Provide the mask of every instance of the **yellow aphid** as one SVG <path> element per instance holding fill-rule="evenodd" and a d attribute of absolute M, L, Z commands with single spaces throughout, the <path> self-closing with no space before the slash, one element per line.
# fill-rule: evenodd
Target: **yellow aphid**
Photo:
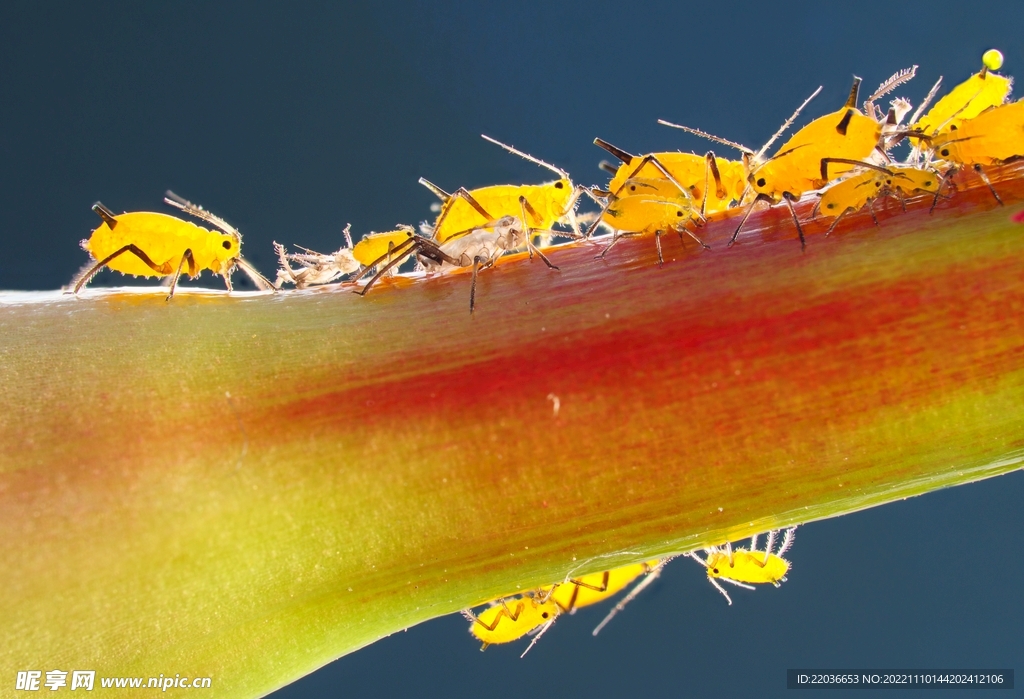
<path fill-rule="evenodd" d="M 489 222 L 475 229 L 454 234 L 444 243 L 438 244 L 435 240 L 412 234 L 397 245 L 389 244 L 380 257 L 366 262 L 366 270 L 379 266 L 380 268 L 359 293 L 364 296 L 380 278 L 410 255 L 415 254 L 422 268 L 429 273 L 448 273 L 457 269 L 472 267 L 472 280 L 470 294 L 470 313 L 475 309 L 475 295 L 478 271 L 492 265 L 505 252 L 517 249 L 526 243 L 527 237 L 522 222 L 517 217 L 507 216 L 497 221 Z M 541 257 L 549 266 L 553 266 L 543 253 L 537 250 Z"/>
<path fill-rule="evenodd" d="M 828 158 L 839 159 L 864 160 L 875 150 L 881 135 L 881 124 L 862 114 L 856 107 L 860 79 L 856 77 L 846 104 L 839 110 L 814 120 L 799 130 L 767 161 L 752 168 L 748 178 L 754 191 L 775 201 L 798 197 L 805 192 L 820 188 L 828 181 L 849 170 L 852 166 L 831 167 L 826 175 L 823 171 L 822 160 Z"/>
<path fill-rule="evenodd" d="M 197 225 L 165 214 L 152 212 L 134 212 L 117 215 L 98 202 L 92 208 L 104 221 L 81 246 L 97 261 L 84 269 L 72 282 L 76 294 L 104 267 L 127 274 L 148 277 L 171 277 L 168 299 L 173 296 L 179 276 L 186 271 L 192 279 L 205 269 L 223 277 L 228 290 L 232 289 L 230 275 L 236 266 L 242 269 L 262 291 L 275 288 L 240 256 L 241 237 L 238 231 L 224 220 L 168 191 L 165 197 L 165 202 L 220 229 L 208 230 Z"/>
<path fill-rule="evenodd" d="M 546 587 L 541 590 L 565 612 L 574 613 L 576 609 L 599 603 L 619 593 L 637 578 L 657 568 L 661 560 L 655 559 L 645 562 L 632 564 L 606 571 L 572 578 L 568 582 Z"/>
<path fill-rule="evenodd" d="M 278 256 L 280 265 L 276 281 L 278 289 L 286 283 L 294 284 L 299 290 L 312 285 L 327 284 L 344 275 L 358 271 L 362 267 L 353 255 L 353 247 L 349 224 L 343 231 L 347 246 L 341 248 L 333 254 L 327 255 L 303 248 L 303 253 L 288 254 L 284 247 L 275 241 L 273 245 Z M 299 269 L 293 268 L 291 263 L 296 263 Z"/>
<path fill-rule="evenodd" d="M 731 599 L 718 580 L 749 589 L 758 584 L 771 584 L 777 587 L 786 580 L 786 574 L 790 568 L 790 563 L 781 556 L 792 546 L 796 527 L 785 530 L 783 540 L 777 552 L 772 552 L 777 534 L 776 530 L 769 532 L 765 551 L 757 550 L 757 536 L 752 537 L 750 550 L 740 549 L 733 550 L 729 543 L 724 547 L 716 547 L 705 549 L 706 559 L 701 559 L 697 553 L 687 554 L 705 567 L 709 580 L 731 605 Z"/>
<path fill-rule="evenodd" d="M 944 133 L 932 140 L 931 146 L 937 158 L 959 165 L 997 165 L 1024 154 L 1024 102 L 1018 101 L 992 108 L 969 120 L 962 122 L 959 127 Z"/>
<path fill-rule="evenodd" d="M 603 148 L 622 161 L 607 188 L 611 197 L 621 197 L 636 193 L 628 191 L 627 181 L 639 179 L 651 180 L 661 180 L 671 186 L 671 190 L 659 192 L 660 196 L 670 197 L 677 196 L 681 193 L 688 195 L 703 214 L 708 215 L 719 212 L 740 201 L 746 188 L 746 171 L 742 162 L 716 157 L 711 151 L 701 157 L 692 153 L 670 152 L 651 153 L 643 156 L 632 155 L 601 139 L 595 139 L 594 143 Z"/>
<path fill-rule="evenodd" d="M 389 262 L 396 258 L 389 256 L 389 252 L 399 250 L 417 235 L 411 226 L 399 225 L 396 230 L 383 232 L 371 232 L 358 241 L 352 251 L 354 259 L 365 267 L 370 268 L 384 261 Z M 404 260 L 408 253 L 400 258 Z"/>
<path fill-rule="evenodd" d="M 962 122 L 958 128 L 943 133 L 931 141 L 931 148 L 935 156 L 958 167 L 971 166 L 985 182 L 999 204 L 1003 203 L 983 170 L 983 166 L 997 165 L 1024 155 L 1024 102 L 1018 101 L 992 108 L 969 120 Z"/>
<path fill-rule="evenodd" d="M 821 91 L 820 87 L 804 102 L 757 153 L 743 146 L 695 129 L 661 122 L 740 149 L 744 154 L 748 183 L 756 194 L 732 236 L 730 245 L 734 242 L 757 202 L 766 201 L 773 204 L 783 200 L 789 208 L 802 245 L 805 245 L 804 235 L 792 203 L 806 192 L 823 187 L 828 181 L 851 169 L 850 165 L 836 166 L 826 172 L 824 160 L 829 159 L 864 161 L 879 146 L 882 133 L 882 124 L 862 114 L 857 108 L 857 99 L 861 79 L 855 78 L 847 102 L 841 109 L 816 119 L 799 130 L 769 159 L 764 157 L 768 149 L 794 121 L 807 104 Z"/>
<path fill-rule="evenodd" d="M 616 230 L 612 241 L 598 257 L 603 257 L 622 237 L 651 234 L 655 236 L 659 265 L 663 263 L 661 236 L 664 232 L 675 231 L 681 236 L 684 231 L 704 248 L 708 247 L 689 228 L 689 223 L 698 221 L 700 218 L 688 196 L 682 195 L 676 198 L 660 198 L 654 195 L 639 194 L 611 200 L 601 216 L 601 222 Z M 628 182 L 644 185 L 643 181 L 632 180 Z"/>
<path fill-rule="evenodd" d="M 911 119 L 910 128 L 924 135 L 933 137 L 959 128 L 962 123 L 979 115 L 987 109 L 1004 104 L 1012 88 L 1012 78 L 1002 76 L 992 72 L 1002 65 L 1002 54 L 993 49 L 983 54 L 983 68 L 945 95 L 923 116 L 918 120 Z M 919 110 L 929 102 L 927 98 Z M 938 82 L 932 92 L 938 88 Z"/>
<path fill-rule="evenodd" d="M 559 606 L 550 600 L 544 600 L 535 595 L 525 595 L 501 599 L 478 615 L 474 615 L 471 610 L 463 610 L 463 615 L 471 622 L 470 633 L 482 642 L 481 650 L 485 650 L 489 645 L 513 642 L 537 630 L 542 632 L 554 622 L 559 613 Z"/>
<path fill-rule="evenodd" d="M 529 229 L 527 245 L 532 255 L 535 249 L 531 241 L 534 235 L 580 237 L 575 215 L 575 208 L 580 195 L 589 192 L 585 187 L 575 187 L 565 171 L 487 136 L 482 137 L 509 151 L 558 174 L 560 179 L 538 185 L 494 185 L 471 190 L 461 188 L 450 194 L 421 177 L 420 182 L 441 199 L 442 207 L 433 229 L 433 240 L 442 244 L 453 236 L 476 228 L 505 216 L 514 216 L 525 222 Z M 572 227 L 572 233 L 553 230 L 554 224 L 566 224 Z"/>
<path fill-rule="evenodd" d="M 892 196 L 898 199 L 905 208 L 904 197 L 920 193 L 938 194 L 945 179 L 934 171 L 906 166 L 892 165 L 885 167 L 862 163 L 863 172 L 855 173 L 831 186 L 823 192 L 816 209 L 822 216 L 836 217 L 827 234 L 833 230 L 845 214 L 857 211 L 866 206 L 871 210 L 872 217 L 877 226 L 872 202 L 881 197 Z"/>

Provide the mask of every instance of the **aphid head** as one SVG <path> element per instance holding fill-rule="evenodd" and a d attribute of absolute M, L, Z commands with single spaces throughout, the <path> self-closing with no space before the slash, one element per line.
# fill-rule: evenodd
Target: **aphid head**
<path fill-rule="evenodd" d="M 774 187 L 771 179 L 763 167 L 750 173 L 748 180 L 753 190 L 758 194 L 763 194 L 771 196 L 774 194 Z"/>
<path fill-rule="evenodd" d="M 210 251 L 211 257 L 219 262 L 220 270 L 213 271 L 224 274 L 234 267 L 235 262 L 240 255 L 240 250 L 241 242 L 240 235 L 236 233 L 229 233 L 211 232 L 209 240 L 212 248 Z"/>

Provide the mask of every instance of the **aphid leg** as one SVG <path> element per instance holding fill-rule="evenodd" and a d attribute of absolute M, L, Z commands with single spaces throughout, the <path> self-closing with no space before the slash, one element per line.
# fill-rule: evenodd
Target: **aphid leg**
<path fill-rule="evenodd" d="M 682 234 L 684 232 L 688 235 L 703 248 L 706 250 L 711 250 L 711 246 L 705 243 L 692 231 L 684 224 L 680 229 L 677 229 L 678 234 L 679 232 L 681 242 L 683 241 Z"/>
<path fill-rule="evenodd" d="M 569 579 L 568 584 L 575 585 L 568 605 L 564 607 L 559 605 L 564 611 L 573 614 L 577 611 L 576 603 L 579 593 L 579 589 L 582 587 L 601 593 L 607 591 L 610 575 L 610 571 L 603 571 L 602 585 L 592 585 L 581 580 L 577 579 Z"/>
<path fill-rule="evenodd" d="M 347 248 L 352 249 L 353 247 L 353 242 L 350 230 L 352 225 L 348 222 L 343 230 L 343 235 L 345 239 Z"/>
<path fill-rule="evenodd" d="M 853 210 L 851 206 L 847 208 L 837 216 L 825 234 L 827 238 L 833 231 L 835 229 L 842 218 L 844 216 L 849 212 Z"/>
<path fill-rule="evenodd" d="M 463 199 L 479 213 L 483 216 L 485 221 L 495 220 L 470 193 L 465 187 L 460 187 L 445 201 L 442 210 L 434 227 L 435 232 L 440 231 L 447 216 L 457 199 Z M 421 183 L 423 182 L 421 177 Z"/>
<path fill-rule="evenodd" d="M 196 267 L 194 258 L 191 249 L 186 249 L 183 254 L 178 266 L 173 276 L 167 298 L 168 302 L 173 297 L 177 282 L 180 277 L 184 263 L 188 259 L 188 272 L 190 277 L 196 276 Z M 229 277 L 225 276 L 226 280 Z"/>
<path fill-rule="evenodd" d="M 604 171 L 613 175 L 617 173 L 617 168 L 607 161 L 603 160 L 599 164 L 599 168 Z"/>
<path fill-rule="evenodd" d="M 537 253 L 541 260 L 547 265 L 549 269 L 556 270 L 556 271 L 561 269 L 558 266 L 553 264 L 544 253 L 531 242 L 527 238 L 527 245 L 532 251 Z"/>
<path fill-rule="evenodd" d="M 759 535 L 757 533 L 751 537 L 750 551 L 757 551 L 758 545 Z"/>
<path fill-rule="evenodd" d="M 953 185 L 952 180 L 952 176 L 956 173 L 959 168 L 955 165 L 952 165 L 944 174 L 937 189 L 933 199 L 933 202 L 928 213 L 931 215 L 935 208 L 940 197 L 940 193 L 944 184 L 949 183 L 952 188 Z"/>
<path fill-rule="evenodd" d="M 352 291 L 364 297 L 373 285 L 383 276 L 394 267 L 402 263 L 407 254 L 411 254 L 416 250 L 420 249 L 425 240 L 417 238 L 411 238 L 395 247 L 395 249 L 405 249 L 402 254 L 391 259 L 379 270 L 361 290 Z M 366 270 L 370 270 L 391 256 L 392 252 L 389 244 L 389 251 L 371 264 L 367 266 Z"/>
<path fill-rule="evenodd" d="M 806 246 L 805 238 L 794 208 L 792 202 L 794 198 L 789 192 L 783 192 L 783 199 L 786 203 L 789 209 L 795 224 L 801 244 L 802 250 L 804 250 Z"/>
<path fill-rule="evenodd" d="M 768 532 L 765 552 L 766 554 L 764 563 L 761 564 L 761 568 L 767 563 L 768 557 L 771 554 L 775 544 L 777 534 L 777 530 L 772 530 Z M 754 560 L 756 561 L 756 557 Z"/>
<path fill-rule="evenodd" d="M 726 552 L 728 556 L 729 562 L 730 567 L 734 567 L 734 555 L 732 547 L 730 542 L 726 542 L 724 547 Z"/>
<path fill-rule="evenodd" d="M 740 231 L 753 211 L 756 204 L 760 201 L 766 201 L 770 204 L 773 203 L 772 198 L 762 193 L 759 193 L 748 207 L 742 219 L 736 229 L 727 246 L 731 247 L 736 241 Z"/>
<path fill-rule="evenodd" d="M 630 232 L 614 231 L 612 241 L 604 248 L 600 254 L 595 256 L 595 259 L 604 259 L 607 252 L 619 242 L 623 238 L 629 237 L 636 234 Z"/>
<path fill-rule="evenodd" d="M 828 163 L 837 163 L 851 165 L 858 167 L 875 170 L 887 174 L 892 174 L 892 172 L 883 166 L 857 160 L 844 158 L 822 158 L 820 163 L 822 184 L 829 182 L 828 167 Z"/>
<path fill-rule="evenodd" d="M 280 244 L 273 240 L 273 247 L 279 258 L 280 268 L 278 272 L 276 288 L 280 288 L 286 282 L 290 282 L 296 285 L 297 288 L 301 288 L 294 270 L 290 266 L 285 248 Z"/>
<path fill-rule="evenodd" d="M 668 558 L 660 562 L 657 566 L 650 570 L 644 579 L 639 583 L 621 600 L 616 605 L 594 629 L 591 634 L 596 637 L 602 629 L 620 612 L 633 600 L 659 577 L 665 564 L 672 559 Z"/>
<path fill-rule="evenodd" d="M 796 526 L 785 529 L 783 541 L 776 555 L 781 557 L 784 554 L 791 548 L 794 542 Z"/>
<path fill-rule="evenodd" d="M 640 163 L 627 180 L 634 178 L 648 163 L 655 167 L 662 175 L 678 189 L 683 196 L 689 197 L 690 193 L 688 189 L 683 186 L 653 154 L 649 154 L 641 159 Z M 702 221 L 704 220 L 702 212 L 700 216 Z M 618 195 L 618 191 L 612 194 Z"/>
<path fill-rule="evenodd" d="M 164 266 L 158 266 L 150 259 L 148 255 L 134 244 L 128 244 L 119 249 L 83 272 L 77 278 L 72 280 L 75 284 L 73 291 L 74 294 L 78 294 L 81 288 L 86 284 L 104 267 L 111 261 L 124 253 L 129 252 L 135 255 L 157 273 L 161 275 L 165 275 L 169 274 L 169 270 Z"/>
<path fill-rule="evenodd" d="M 906 213 L 907 211 L 906 205 L 906 201 L 902 191 L 898 187 L 895 191 L 895 195 L 901 205 L 903 212 Z"/>
<path fill-rule="evenodd" d="M 473 313 L 475 305 L 475 294 L 476 290 L 478 269 L 482 258 L 479 255 L 474 257 L 472 268 L 472 275 L 470 299 L 470 312 Z"/>
<path fill-rule="evenodd" d="M 656 246 L 658 262 L 659 267 L 663 267 L 663 258 L 661 240 L 662 232 L 660 229 L 655 231 L 656 242 Z"/>
<path fill-rule="evenodd" d="M 988 187 L 996 200 L 1001 207 L 1005 205 L 997 193 L 986 174 L 984 172 L 981 164 L 977 163 L 972 167 L 975 171 Z"/>
<path fill-rule="evenodd" d="M 878 220 L 873 206 L 873 202 L 870 198 L 866 203 L 872 218 L 873 222 L 876 227 L 879 225 Z"/>

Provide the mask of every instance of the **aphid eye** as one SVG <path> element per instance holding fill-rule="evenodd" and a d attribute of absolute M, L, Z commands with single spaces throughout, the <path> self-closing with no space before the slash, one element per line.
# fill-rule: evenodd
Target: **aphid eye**
<path fill-rule="evenodd" d="M 564 187 L 563 183 L 560 181 L 555 183 L 555 187 L 559 189 L 563 189 Z"/>
<path fill-rule="evenodd" d="M 630 188 L 630 190 L 635 192 L 636 191 L 636 187 L 635 185 L 631 185 Z"/>
<path fill-rule="evenodd" d="M 227 240 L 224 240 L 222 244 L 224 248 L 224 249 L 229 250 L 231 249 L 231 242 Z"/>
<path fill-rule="evenodd" d="M 684 212 L 676 210 L 678 211 L 676 213 L 677 217 L 682 217 Z"/>
<path fill-rule="evenodd" d="M 766 182 L 765 178 L 760 178 L 756 181 L 757 186 L 761 187 L 765 186 Z"/>
<path fill-rule="evenodd" d="M 949 150 L 947 149 L 942 149 L 941 154 L 944 157 L 949 155 Z"/>
<path fill-rule="evenodd" d="M 927 187 L 932 185 L 932 181 L 927 181 L 923 184 Z"/>
<path fill-rule="evenodd" d="M 549 613 L 547 612 L 543 612 L 542 614 L 542 618 L 547 619 L 549 615 Z"/>
<path fill-rule="evenodd" d="M 717 574 L 719 573 L 719 569 L 717 567 L 713 569 L 713 571 L 716 575 Z"/>
<path fill-rule="evenodd" d="M 826 205 L 826 208 L 831 209 L 832 209 L 836 206 L 834 205 L 836 204 L 830 203 Z"/>

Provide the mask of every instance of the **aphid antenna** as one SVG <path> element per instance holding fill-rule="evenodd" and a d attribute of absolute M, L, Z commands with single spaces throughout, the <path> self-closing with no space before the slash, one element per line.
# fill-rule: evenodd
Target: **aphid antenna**
<path fill-rule="evenodd" d="M 566 180 L 570 180 L 569 174 L 564 170 L 510 146 L 484 134 L 481 134 L 482 138 L 492 143 L 501 147 L 510 152 L 538 165 L 546 168 L 559 175 Z"/>
<path fill-rule="evenodd" d="M 521 655 L 520 658 L 523 658 L 534 646 L 553 624 L 557 618 L 557 615 L 552 617 L 553 618 L 543 625 L 533 638 L 531 642 Z"/>
<path fill-rule="evenodd" d="M 181 197 L 170 190 L 166 190 L 164 198 L 164 202 L 188 214 L 205 221 L 230 234 L 240 235 L 239 231 L 224 220 L 208 211 L 201 206 L 193 203 Z"/>
<path fill-rule="evenodd" d="M 916 123 L 919 117 L 935 97 L 941 84 L 943 78 L 941 75 L 932 87 L 924 99 L 911 116 L 909 123 L 912 125 Z"/>
<path fill-rule="evenodd" d="M 729 595 L 725 589 L 713 578 L 712 579 L 709 575 L 708 579 L 715 588 L 725 597 L 730 607 L 732 605 L 732 601 Z"/>
<path fill-rule="evenodd" d="M 962 106 L 941 124 L 935 131 L 936 134 L 948 125 L 962 112 L 968 107 L 975 97 L 976 98 L 982 91 L 980 88 L 971 98 L 967 100 L 963 106 Z"/>
<path fill-rule="evenodd" d="M 797 527 L 793 526 L 785 530 L 784 534 L 783 541 L 776 555 L 781 556 L 791 548 L 795 539 L 795 532 Z"/>
<path fill-rule="evenodd" d="M 824 86 L 819 86 L 816 91 L 809 96 L 794 112 L 783 124 L 777 132 L 762 147 L 762 148 L 753 155 L 753 165 L 757 165 L 760 162 L 771 145 L 791 126 L 802 111 L 822 90 Z"/>
<path fill-rule="evenodd" d="M 723 144 L 738 150 L 745 154 L 751 155 L 755 154 L 753 150 L 739 143 L 719 137 L 698 129 L 670 122 L 662 119 L 658 119 L 657 123 L 673 128 L 679 129 L 706 139 L 715 142 Z"/>

